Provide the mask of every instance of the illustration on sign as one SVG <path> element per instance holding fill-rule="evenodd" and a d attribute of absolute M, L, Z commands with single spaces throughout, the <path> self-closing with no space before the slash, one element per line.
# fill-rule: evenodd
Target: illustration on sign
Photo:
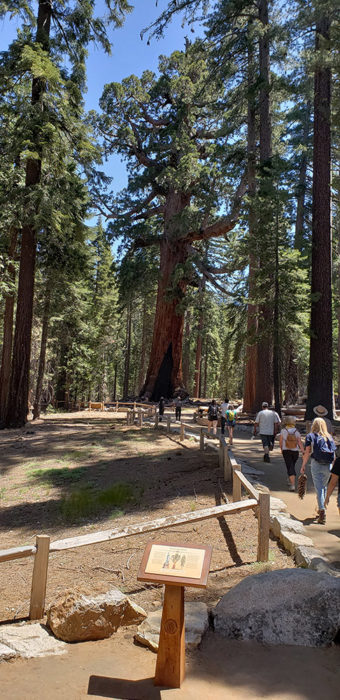
<path fill-rule="evenodd" d="M 144 573 L 160 575 L 159 574 L 179 576 L 187 578 L 194 578 L 198 579 L 201 577 L 203 564 L 206 550 L 202 549 L 181 547 L 166 545 L 158 545 L 156 544 L 151 546 L 150 553 Z"/>

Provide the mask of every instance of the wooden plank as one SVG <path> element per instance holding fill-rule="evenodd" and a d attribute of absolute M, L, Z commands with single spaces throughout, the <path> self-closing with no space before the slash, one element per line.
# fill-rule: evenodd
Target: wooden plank
<path fill-rule="evenodd" d="M 237 464 L 232 463 L 233 477 L 233 502 L 237 502 L 241 500 L 241 483 L 239 479 L 238 478 L 238 472 L 241 471 L 241 466 Z"/>
<path fill-rule="evenodd" d="M 269 539 L 270 517 L 270 496 L 269 491 L 265 493 L 260 493 L 259 496 L 258 521 L 258 542 L 257 561 L 268 561 L 269 555 Z"/>
<path fill-rule="evenodd" d="M 91 545 L 97 543 L 136 535 L 148 532 L 191 522 L 201 521 L 213 517 L 218 517 L 254 508 L 257 504 L 256 499 L 246 499 L 237 503 L 232 503 L 216 506 L 198 511 L 189 512 L 160 518 L 151 521 L 147 521 L 136 524 L 128 525 L 125 528 L 119 529 L 118 528 L 56 541 L 51 543 L 50 548 L 50 552 L 60 551 L 80 546 Z"/>
<path fill-rule="evenodd" d="M 36 546 L 24 546 L 22 547 L 13 548 L 2 550 L 0 550 L 0 562 L 8 561 L 26 557 L 30 556 L 36 553 Z"/>
<path fill-rule="evenodd" d="M 165 587 L 162 617 L 154 683 L 157 686 L 163 686 L 171 688 L 179 688 L 185 676 L 185 633 L 184 610 L 184 587 L 166 585 Z"/>
<path fill-rule="evenodd" d="M 46 535 L 38 535 L 36 538 L 36 552 L 33 571 L 31 593 L 29 616 L 31 620 L 42 619 L 44 612 L 48 567 L 49 553 L 50 537 Z"/>
<path fill-rule="evenodd" d="M 204 451 L 205 440 L 204 435 L 204 431 L 201 427 L 200 429 L 200 450 L 203 451 Z"/>
<path fill-rule="evenodd" d="M 224 480 L 227 481 L 231 481 L 232 479 L 232 469 L 227 445 L 224 445 Z"/>
<path fill-rule="evenodd" d="M 256 490 L 241 471 L 238 471 L 238 473 L 237 477 L 241 482 L 244 486 L 247 491 L 251 494 L 251 496 L 257 500 L 259 500 L 259 491 Z"/>

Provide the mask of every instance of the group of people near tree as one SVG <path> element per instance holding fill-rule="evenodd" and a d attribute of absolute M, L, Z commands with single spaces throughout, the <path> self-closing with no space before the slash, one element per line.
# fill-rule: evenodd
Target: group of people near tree
<path fill-rule="evenodd" d="M 295 491 L 296 485 L 296 472 L 295 467 L 300 451 L 302 455 L 302 463 L 300 474 L 304 475 L 309 458 L 311 458 L 311 475 L 317 498 L 317 520 L 318 524 L 324 524 L 326 519 L 326 508 L 334 488 L 338 485 L 338 505 L 340 514 L 340 457 L 336 459 L 336 447 L 333 437 L 333 427 L 327 416 L 327 409 L 321 405 L 314 407 L 314 412 L 316 416 L 306 437 L 305 446 L 303 446 L 300 432 L 296 429 L 296 416 L 286 415 L 283 420 L 283 427 L 280 431 L 280 419 L 277 413 L 269 407 L 268 402 L 263 402 L 261 411 L 257 414 L 254 426 L 254 436 L 259 431 L 264 451 L 264 462 L 271 462 L 269 453 L 274 447 L 275 435 L 280 434 L 280 447 L 286 466 L 290 491 Z"/>

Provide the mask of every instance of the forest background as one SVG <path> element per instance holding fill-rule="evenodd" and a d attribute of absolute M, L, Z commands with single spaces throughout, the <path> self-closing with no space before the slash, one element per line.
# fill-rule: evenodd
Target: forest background
<path fill-rule="evenodd" d="M 88 0 L 64 2 L 0 0 L 0 12 L 12 40 L 0 58 L 1 103 L 0 108 L 0 261 L 1 323 L 0 425 L 17 428 L 26 422 L 28 399 L 34 401 L 34 416 L 52 396 L 64 409 L 85 401 L 142 395 L 153 400 L 178 393 L 194 396 L 243 398 L 245 410 L 255 412 L 262 400 L 291 403 L 307 396 L 307 417 L 311 417 L 313 406 L 322 402 L 333 416 L 333 384 L 339 382 L 339 266 L 340 240 L 339 201 L 339 0 L 281 1 L 228 0 L 211 3 L 198 0 L 163 2 L 156 20 L 148 24 L 148 12 L 140 11 L 123 50 L 131 57 L 144 29 L 144 45 L 154 47 L 151 62 L 113 83 L 110 66 L 116 65 L 115 45 L 127 14 L 136 12 L 123 0 L 96 6 Z M 94 51 L 102 56 L 94 68 L 99 105 L 86 103 L 87 66 L 93 67 Z M 168 49 L 155 67 L 157 47 Z"/>

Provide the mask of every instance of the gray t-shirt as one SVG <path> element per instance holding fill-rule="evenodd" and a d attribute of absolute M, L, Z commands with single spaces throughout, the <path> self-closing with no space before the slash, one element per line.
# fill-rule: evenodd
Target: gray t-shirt
<path fill-rule="evenodd" d="M 277 413 L 270 409 L 262 409 L 257 415 L 255 421 L 259 426 L 259 433 L 265 435 L 274 435 L 275 431 L 274 426 L 280 423 L 280 419 Z"/>

